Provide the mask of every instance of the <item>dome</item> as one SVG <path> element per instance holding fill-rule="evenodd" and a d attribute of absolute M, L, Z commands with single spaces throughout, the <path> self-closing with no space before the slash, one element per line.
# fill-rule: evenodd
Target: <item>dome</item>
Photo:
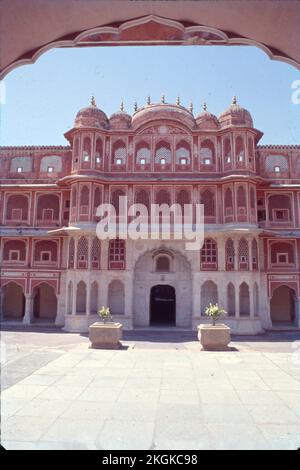
<path fill-rule="evenodd" d="M 219 120 L 221 127 L 234 126 L 253 127 L 253 121 L 251 115 L 248 111 L 237 104 L 236 96 L 235 98 L 234 96 L 231 106 L 224 112 L 220 115 Z"/>
<path fill-rule="evenodd" d="M 132 118 L 132 126 L 136 128 L 150 121 L 157 120 L 173 120 L 177 121 L 182 124 L 184 124 L 188 127 L 192 129 L 195 127 L 195 120 L 192 112 L 187 109 L 179 104 L 169 104 L 164 102 L 156 104 L 148 104 L 143 107 L 138 109 L 134 114 Z"/>
<path fill-rule="evenodd" d="M 203 112 L 199 114 L 196 118 L 196 122 L 199 129 L 208 130 L 214 130 L 219 129 L 220 125 L 217 117 L 213 114 L 207 111 L 206 104 L 205 102 L 203 105 Z"/>
<path fill-rule="evenodd" d="M 105 113 L 97 107 L 94 97 L 92 97 L 90 106 L 81 109 L 77 114 L 75 120 L 74 127 L 78 128 L 81 127 L 108 128 L 108 119 Z"/>
<path fill-rule="evenodd" d="M 110 127 L 113 129 L 127 129 L 131 127 L 131 116 L 124 111 L 124 107 L 122 102 L 120 108 L 121 109 L 117 112 L 112 114 L 109 120 Z"/>

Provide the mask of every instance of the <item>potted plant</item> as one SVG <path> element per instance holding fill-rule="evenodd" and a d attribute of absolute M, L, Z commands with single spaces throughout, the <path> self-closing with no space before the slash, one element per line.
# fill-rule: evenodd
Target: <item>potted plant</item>
<path fill-rule="evenodd" d="M 206 307 L 204 314 L 212 319 L 212 325 L 204 324 L 200 324 L 198 327 L 198 338 L 204 350 L 222 350 L 226 349 L 231 340 L 230 329 L 227 325 L 223 324 L 216 324 L 217 320 L 227 314 L 227 312 L 217 304 L 212 304 L 210 303 L 208 307 Z"/>
<path fill-rule="evenodd" d="M 122 324 L 118 322 L 113 322 L 111 313 L 109 308 L 104 306 L 97 312 L 100 318 L 100 322 L 96 322 L 89 326 L 89 338 L 91 342 L 91 348 L 118 349 L 121 345 L 120 341 L 122 337 Z"/>

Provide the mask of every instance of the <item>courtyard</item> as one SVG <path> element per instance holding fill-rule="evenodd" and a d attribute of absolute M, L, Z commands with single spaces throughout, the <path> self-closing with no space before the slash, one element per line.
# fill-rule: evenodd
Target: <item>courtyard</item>
<path fill-rule="evenodd" d="M 38 326 L 24 327 L 6 327 L 1 332 L 1 443 L 6 449 L 142 449 L 146 450 L 231 449 L 297 449 L 300 445 L 300 337 L 298 332 L 271 332 L 256 337 L 234 336 L 228 352 L 202 352 L 195 332 L 176 329 L 154 329 L 129 331 L 124 333 L 123 346 L 120 350 L 90 350 L 87 335 L 64 333 L 59 329 Z"/>

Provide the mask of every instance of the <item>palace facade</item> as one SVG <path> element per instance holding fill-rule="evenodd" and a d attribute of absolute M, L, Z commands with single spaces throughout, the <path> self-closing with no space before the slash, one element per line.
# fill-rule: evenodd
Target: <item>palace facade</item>
<path fill-rule="evenodd" d="M 170 105 L 163 97 L 161 103 L 154 104 L 149 101 L 131 116 L 121 109 L 108 118 L 92 98 L 91 105 L 78 112 L 72 129 L 64 133 L 69 145 L 64 146 L 0 147 L 1 316 L 3 321 L 30 323 L 52 322 L 70 331 L 87 331 L 88 325 L 95 321 L 97 311 L 102 305 L 109 306 L 115 319 L 121 321 L 126 329 L 159 325 L 191 329 L 207 319 L 202 315 L 209 302 L 217 302 L 228 311 L 225 321 L 237 334 L 256 334 L 277 325 L 300 325 L 300 145 L 258 145 L 263 133 L 254 127 L 251 115 L 233 99 L 231 106 L 217 118 L 205 108 L 198 116 L 178 102 Z M 184 240 L 99 240 L 96 235 L 97 207 L 104 202 L 112 202 L 118 214 L 119 198 L 122 194 L 128 196 L 128 204 L 143 203 L 147 208 L 153 203 L 204 204 L 205 237 L 203 247 L 197 251 L 186 251 Z"/>

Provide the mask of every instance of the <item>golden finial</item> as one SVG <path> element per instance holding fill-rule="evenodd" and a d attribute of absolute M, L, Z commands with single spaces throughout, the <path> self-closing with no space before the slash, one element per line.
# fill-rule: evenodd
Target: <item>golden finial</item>
<path fill-rule="evenodd" d="M 179 105 L 180 105 L 180 97 L 178 96 L 176 100 L 176 104 Z"/>
<path fill-rule="evenodd" d="M 120 111 L 123 112 L 124 112 L 124 104 L 123 99 L 120 104 Z"/>
<path fill-rule="evenodd" d="M 147 105 L 150 105 L 151 103 L 151 98 L 149 95 L 147 98 Z"/>
<path fill-rule="evenodd" d="M 96 107 L 96 103 L 94 95 L 93 97 L 92 95 L 91 100 L 90 102 L 91 106 Z"/>
<path fill-rule="evenodd" d="M 202 105 L 203 110 L 206 111 L 207 111 L 207 104 L 205 100 Z"/>
<path fill-rule="evenodd" d="M 161 97 L 161 103 L 165 103 L 165 96 L 164 93 Z"/>
<path fill-rule="evenodd" d="M 136 101 L 135 99 L 134 104 L 134 111 L 136 112 L 138 109 L 137 99 Z"/>
<path fill-rule="evenodd" d="M 189 110 L 192 114 L 193 112 L 193 103 L 191 102 L 190 101 Z"/>
<path fill-rule="evenodd" d="M 237 103 L 237 97 L 234 95 L 232 99 L 232 105 L 236 105 Z"/>

